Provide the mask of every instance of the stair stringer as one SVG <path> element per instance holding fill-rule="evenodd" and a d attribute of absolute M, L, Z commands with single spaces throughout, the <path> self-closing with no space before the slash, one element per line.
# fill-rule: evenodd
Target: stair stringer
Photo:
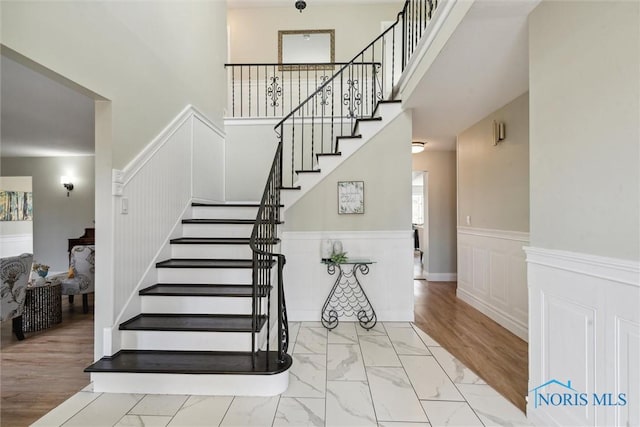
<path fill-rule="evenodd" d="M 342 154 L 339 156 L 319 156 L 317 166 L 321 173 L 305 174 L 301 174 L 293 185 L 301 187 L 298 189 L 286 189 L 282 191 L 282 200 L 285 212 L 297 203 L 303 196 L 326 178 L 335 169 L 347 159 L 352 156 L 392 122 L 403 111 L 401 103 L 397 102 L 380 103 L 377 110 L 379 114 L 375 115 L 383 120 L 375 121 L 359 121 L 354 130 L 354 135 L 360 135 L 362 138 L 344 139 L 339 139 L 338 151 Z"/>

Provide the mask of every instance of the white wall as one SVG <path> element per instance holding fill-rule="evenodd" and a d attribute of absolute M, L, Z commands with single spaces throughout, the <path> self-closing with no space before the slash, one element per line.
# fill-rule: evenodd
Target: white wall
<path fill-rule="evenodd" d="M 33 253 L 36 261 L 50 265 L 50 271 L 67 271 L 69 266 L 68 251 L 68 239 L 83 235 L 84 229 L 94 227 L 95 211 L 95 197 L 94 156 L 84 157 L 48 157 L 26 158 L 3 158 L 1 164 L 2 174 L 10 176 L 31 176 L 33 188 Z M 67 198 L 67 192 L 59 182 L 62 175 L 75 177 L 74 189 Z"/>
<path fill-rule="evenodd" d="M 403 1 L 391 1 L 383 4 L 360 4 L 320 5 L 310 1 L 304 12 L 300 14 L 292 5 L 285 7 L 274 7 L 230 9 L 228 13 L 228 20 L 230 31 L 230 63 L 256 63 L 261 62 L 278 63 L 278 30 L 335 29 L 335 61 L 340 62 L 349 61 L 376 37 L 381 34 L 381 21 L 395 21 L 397 13 L 402 10 Z"/>
<path fill-rule="evenodd" d="M 64 1 L 32 2 L 11 1 L 2 3 L 2 44 L 113 102 L 112 116 L 113 136 L 113 165 L 121 169 L 189 103 L 198 107 L 219 126 L 222 126 L 222 112 L 226 105 L 226 74 L 222 65 L 226 59 L 226 3 L 221 1 L 141 2 L 68 2 Z"/>
<path fill-rule="evenodd" d="M 14 256 L 24 253 L 33 253 L 33 221 L 0 221 L 0 257 Z M 0 191 L 9 191 L 32 192 L 32 177 L 28 176 L 5 177 L 0 177 Z"/>
<path fill-rule="evenodd" d="M 640 425 L 640 372 L 638 365 L 640 354 L 640 171 L 638 164 L 640 153 L 640 78 L 640 3 L 623 1 L 567 2 L 544 1 L 530 15 L 530 93 L 531 247 L 527 251 L 530 304 L 530 389 L 554 378 L 564 382 L 570 379 L 576 391 L 588 393 L 626 393 L 628 404 L 623 406 L 584 406 L 534 407 L 533 399 L 529 398 L 528 415 L 542 425 Z"/>
<path fill-rule="evenodd" d="M 428 239 L 428 251 L 424 254 L 428 259 L 427 279 L 432 281 L 449 280 L 455 280 L 457 271 L 456 256 L 456 151 L 422 151 L 424 152 L 412 155 L 413 170 L 428 171 Z"/>
<path fill-rule="evenodd" d="M 114 170 L 114 188 L 113 207 L 115 236 L 114 245 L 114 282 L 120 284 L 115 290 L 111 321 L 105 334 L 104 355 L 110 355 L 120 349 L 118 324 L 140 313 L 140 299 L 137 290 L 157 282 L 155 263 L 170 257 L 169 239 L 181 236 L 181 219 L 190 213 L 189 209 L 192 198 L 213 201 L 223 199 L 221 192 L 224 188 L 224 133 L 192 107 L 188 107 L 123 170 Z M 125 214 L 122 209 L 124 202 L 128 208 Z"/>

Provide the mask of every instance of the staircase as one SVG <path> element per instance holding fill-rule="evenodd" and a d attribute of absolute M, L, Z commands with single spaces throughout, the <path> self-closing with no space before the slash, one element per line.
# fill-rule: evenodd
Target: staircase
<path fill-rule="evenodd" d="M 264 306 L 274 287 L 264 285 L 257 290 L 257 322 L 253 322 L 254 303 L 252 278 L 254 269 L 250 239 L 259 204 L 207 204 L 193 203 L 192 218 L 182 220 L 183 237 L 171 241 L 171 258 L 156 264 L 158 283 L 139 291 L 142 303 L 140 314 L 120 324 L 122 335 L 121 350 L 112 356 L 103 358 L 86 369 L 92 376 L 95 390 L 104 392 L 131 393 L 154 393 L 224 395 L 230 393 L 244 395 L 274 395 L 283 392 L 288 386 L 288 368 L 292 365 L 290 356 L 279 357 L 278 351 L 267 350 L 268 311 Z M 275 261 L 260 261 L 257 269 L 270 273 Z M 265 243 L 275 245 L 279 241 L 275 238 Z"/>
<path fill-rule="evenodd" d="M 290 208 L 304 195 L 326 177 L 342 163 L 364 146 L 379 132 L 396 118 L 402 112 L 401 100 L 381 100 L 378 101 L 371 117 L 364 117 L 354 120 L 354 125 L 348 134 L 335 137 L 335 148 L 332 152 L 316 153 L 313 168 L 306 170 L 297 170 L 295 180 L 291 187 L 283 189 L 282 201 L 286 209 Z"/>
<path fill-rule="evenodd" d="M 156 263 L 158 283 L 140 290 L 141 312 L 118 325 L 121 332 L 120 351 L 111 356 L 104 357 L 86 369 L 92 376 L 95 391 L 121 393 L 273 396 L 286 391 L 292 359 L 287 353 L 289 338 L 283 279 L 284 256 L 279 249 L 279 231 L 283 205 L 289 208 L 346 159 L 355 153 L 401 112 L 395 86 L 437 5 L 437 0 L 406 0 L 396 22 L 318 87 L 316 91 L 277 124 L 275 130 L 279 140 L 261 200 L 259 204 L 192 204 L 191 218 L 182 220 L 182 237 L 170 241 L 171 258 Z M 272 94 L 278 94 L 274 79 Z"/>

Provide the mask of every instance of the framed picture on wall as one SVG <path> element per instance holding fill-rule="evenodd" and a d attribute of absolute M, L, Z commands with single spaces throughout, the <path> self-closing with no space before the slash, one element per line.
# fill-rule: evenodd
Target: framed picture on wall
<path fill-rule="evenodd" d="M 340 181 L 338 184 L 338 214 L 364 214 L 364 181 Z"/>

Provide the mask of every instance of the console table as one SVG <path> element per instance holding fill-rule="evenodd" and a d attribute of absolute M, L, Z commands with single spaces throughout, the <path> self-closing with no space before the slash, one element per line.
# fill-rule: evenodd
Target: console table
<path fill-rule="evenodd" d="M 355 316 L 362 327 L 367 330 L 373 328 L 377 322 L 376 314 L 360 283 L 357 273 L 362 276 L 369 274 L 369 266 L 375 262 L 367 259 L 350 259 L 337 263 L 329 261 L 322 261 L 327 267 L 328 274 L 332 275 L 339 274 L 323 306 L 321 314 L 321 321 L 324 327 L 330 330 L 335 328 L 338 324 L 340 316 Z"/>

